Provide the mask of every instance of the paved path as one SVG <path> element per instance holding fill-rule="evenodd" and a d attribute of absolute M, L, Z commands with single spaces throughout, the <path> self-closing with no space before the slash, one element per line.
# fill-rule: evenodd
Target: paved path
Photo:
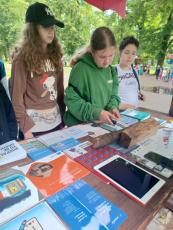
<path fill-rule="evenodd" d="M 143 103 L 141 100 L 140 104 L 140 107 L 148 108 L 154 110 L 166 113 L 170 112 L 169 111 L 170 106 L 172 98 L 172 95 L 164 94 L 163 90 L 159 90 L 161 91 L 158 93 L 151 92 L 147 91 L 143 91 L 143 92 L 145 95 L 145 100 Z M 165 82 L 161 80 L 157 80 L 156 81 L 155 76 L 143 76 L 141 77 L 140 78 L 141 86 L 144 87 L 149 87 L 147 86 L 154 87 L 165 87 L 169 89 L 173 89 L 173 86 L 171 82 Z"/>

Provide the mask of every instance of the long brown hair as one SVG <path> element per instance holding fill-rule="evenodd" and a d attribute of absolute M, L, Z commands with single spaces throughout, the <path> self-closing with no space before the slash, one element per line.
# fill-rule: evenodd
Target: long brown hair
<path fill-rule="evenodd" d="M 27 23 L 24 28 L 22 32 L 22 36 L 20 40 L 18 41 L 14 47 L 14 51 L 12 52 L 13 58 L 13 59 L 20 58 L 26 63 L 27 69 L 29 71 L 35 72 L 39 74 L 42 73 L 43 69 L 44 61 L 46 59 L 50 59 L 50 60 L 56 69 L 58 72 L 58 70 L 62 70 L 62 58 L 63 54 L 61 46 L 55 34 L 54 38 L 51 44 L 49 44 L 48 43 L 46 55 L 42 48 L 41 44 L 41 40 L 37 29 L 37 25 L 36 25 L 32 23 Z"/>
<path fill-rule="evenodd" d="M 72 66 L 73 67 L 77 62 L 84 54 L 94 52 L 100 50 L 106 49 L 108 47 L 112 46 L 116 47 L 116 42 L 115 37 L 112 31 L 107 27 L 97 27 L 92 34 L 90 41 L 90 44 L 85 47 L 79 51 L 75 53 L 70 62 L 70 66 Z"/>

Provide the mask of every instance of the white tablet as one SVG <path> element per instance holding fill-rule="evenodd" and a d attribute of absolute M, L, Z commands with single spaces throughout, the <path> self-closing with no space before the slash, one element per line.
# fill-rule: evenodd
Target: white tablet
<path fill-rule="evenodd" d="M 144 205 L 149 201 L 160 188 L 164 185 L 165 181 L 158 177 L 148 172 L 140 167 L 136 165 L 124 158 L 116 155 L 110 158 L 95 166 L 94 168 L 97 172 L 103 176 L 113 185 L 125 193 L 133 199 L 140 203 Z"/>

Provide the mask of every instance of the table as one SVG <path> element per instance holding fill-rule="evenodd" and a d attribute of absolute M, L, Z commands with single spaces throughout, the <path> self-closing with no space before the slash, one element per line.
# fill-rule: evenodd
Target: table
<path fill-rule="evenodd" d="M 120 191 L 118 190 L 114 187 L 110 185 L 105 183 L 95 175 L 94 174 L 90 174 L 84 178 L 85 181 L 91 185 L 96 189 L 103 195 L 124 211 L 125 211 L 128 216 L 128 217 L 121 226 L 119 230 L 143 230 L 152 217 L 158 210 L 163 204 L 166 199 L 173 190 L 173 177 L 170 177 L 172 178 L 166 180 L 166 183 L 157 193 L 147 204 L 148 205 L 143 206 L 139 204 Z M 146 111 L 150 112 L 153 116 L 168 120 L 172 118 L 171 117 L 167 115 L 150 110 L 142 108 L 139 109 L 142 111 Z M 152 172 L 152 173 L 157 175 L 157 176 L 161 177 L 162 176 L 155 174 L 157 173 Z M 150 171 L 149 169 L 146 170 Z"/>
<path fill-rule="evenodd" d="M 173 191 L 173 177 L 169 179 L 167 179 L 165 184 L 149 202 L 144 206 L 131 199 L 126 195 L 114 187 L 109 184 L 105 183 L 101 178 L 92 173 L 83 178 L 86 182 L 92 186 L 106 198 L 109 200 L 125 212 L 128 216 L 128 217 L 119 228 L 121 230 L 143 230 L 152 217 L 159 209 L 163 204 L 163 203 L 171 192 Z M 140 108 L 140 110 L 150 112 L 153 116 L 168 120 L 172 118 L 169 116 L 155 111 L 147 110 L 143 108 Z M 160 177 L 162 176 L 157 175 Z"/>

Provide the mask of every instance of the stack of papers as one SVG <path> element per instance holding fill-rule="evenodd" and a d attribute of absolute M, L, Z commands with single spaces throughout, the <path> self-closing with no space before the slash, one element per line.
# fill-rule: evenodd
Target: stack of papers
<path fill-rule="evenodd" d="M 138 119 L 140 121 L 142 121 L 151 117 L 151 114 L 147 112 L 135 110 L 136 109 L 128 109 L 120 113 L 123 115 L 124 115 Z"/>
<path fill-rule="evenodd" d="M 12 140 L 13 141 L 10 141 L 2 145 L 0 145 L 0 166 L 16 161 L 26 158 L 27 156 L 26 152 L 16 141 Z"/>

